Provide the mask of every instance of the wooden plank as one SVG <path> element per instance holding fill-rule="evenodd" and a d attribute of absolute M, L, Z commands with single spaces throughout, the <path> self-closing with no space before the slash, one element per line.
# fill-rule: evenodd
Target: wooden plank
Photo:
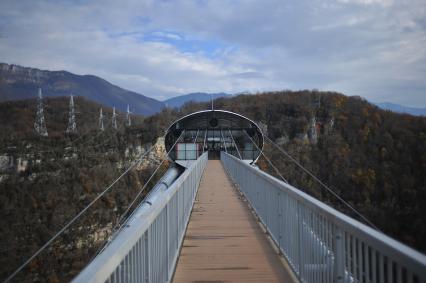
<path fill-rule="evenodd" d="M 292 278 L 282 264 L 280 258 L 269 243 L 266 236 L 238 192 L 231 184 L 219 160 L 209 160 L 203 176 L 183 245 L 174 276 L 173 282 L 290 282 Z"/>

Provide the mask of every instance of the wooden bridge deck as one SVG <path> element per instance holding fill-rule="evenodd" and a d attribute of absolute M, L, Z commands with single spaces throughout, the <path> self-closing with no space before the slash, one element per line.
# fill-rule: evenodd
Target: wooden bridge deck
<path fill-rule="evenodd" d="M 209 160 L 203 176 L 188 227 L 174 276 L 173 282 L 292 282 L 291 277 L 282 264 L 280 258 L 269 243 L 266 236 L 238 192 L 231 184 L 225 172 L 220 160 Z"/>

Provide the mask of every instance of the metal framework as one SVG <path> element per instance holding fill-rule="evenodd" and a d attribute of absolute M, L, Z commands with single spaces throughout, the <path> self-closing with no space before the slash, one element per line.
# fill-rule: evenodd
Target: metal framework
<path fill-rule="evenodd" d="M 276 167 L 266 155 L 258 148 L 256 144 L 251 138 L 248 134 L 249 133 L 246 133 L 248 137 L 254 146 L 259 150 L 261 154 L 269 164 L 275 171 L 278 176 L 280 176 L 280 177 L 284 182 L 288 183 L 288 181 L 287 181 Z"/>
<path fill-rule="evenodd" d="M 231 130 L 228 130 L 230 136 L 232 140 L 234 146 L 237 152 L 239 159 L 242 159 L 242 157 L 238 148 L 237 143 L 236 145 L 235 140 L 232 134 Z"/>
<path fill-rule="evenodd" d="M 166 133 L 166 148 L 168 157 L 177 161 L 179 156 L 178 145 L 184 147 L 183 159 L 191 161 L 181 175 L 183 168 L 171 167 L 145 199 L 114 235 L 113 239 L 92 262 L 72 281 L 75 282 L 170 282 L 175 268 L 198 188 L 209 154 L 212 149 L 220 151 L 220 158 L 227 172 L 240 189 L 301 282 L 378 282 L 415 283 L 426 282 L 426 256 L 343 214 L 290 185 L 266 156 L 264 156 L 284 182 L 250 165 L 247 159 L 257 160 L 262 153 L 264 137 L 259 127 L 252 121 L 238 114 L 211 108 L 212 110 L 196 112 L 182 118 L 173 123 Z M 62 233 L 151 151 L 153 146 L 134 163 L 11 275 L 6 281 L 10 280 Z M 41 89 L 39 89 L 38 107 L 35 128 L 40 135 L 47 135 L 44 119 Z M 71 94 L 68 131 L 75 132 L 76 128 L 73 96 Z M 163 159 L 140 192 L 126 210 L 121 219 L 125 216 L 165 160 Z M 281 148 L 280 151 L 321 184 L 325 185 Z M 116 111 L 113 107 L 112 127 L 117 130 Z M 102 107 L 99 119 L 99 129 L 104 130 Z M 127 125 L 131 126 L 129 105 L 127 111 Z M 187 151 L 197 152 L 187 155 Z M 267 140 L 276 145 L 266 136 Z"/>
<path fill-rule="evenodd" d="M 115 107 L 113 107 L 112 122 L 112 128 L 116 130 L 117 130 L 118 126 L 117 128 L 117 115 L 115 109 Z"/>
<path fill-rule="evenodd" d="M 34 128 L 36 133 L 41 136 L 48 136 L 48 132 L 46 127 L 44 113 L 43 100 L 41 87 L 40 89 L 39 87 L 38 92 L 37 109 L 35 122 L 34 124 Z"/>
<path fill-rule="evenodd" d="M 205 151 L 209 151 L 209 159 L 219 159 L 222 150 L 238 156 L 243 159 L 250 160 L 254 163 L 259 156 L 260 152 L 263 147 L 263 134 L 257 124 L 248 118 L 233 112 L 222 110 L 203 110 L 183 117 L 174 122 L 167 130 L 165 141 L 166 150 L 170 149 L 172 144 L 184 129 L 186 133 L 183 141 L 176 149 L 171 152 L 170 157 L 173 160 L 182 160 L 185 156 L 189 156 L 193 159 L 193 154 L 187 155 L 182 152 L 186 150 L 195 151 Z M 193 145 L 188 147 L 186 144 L 195 137 L 195 149 Z M 204 131 L 204 141 L 198 141 L 198 135 Z M 249 133 L 249 138 L 246 137 L 246 133 Z"/>
<path fill-rule="evenodd" d="M 129 104 L 127 105 L 126 120 L 126 126 L 130 127 L 131 125 L 131 114 Z"/>
<path fill-rule="evenodd" d="M 70 98 L 69 107 L 69 114 L 68 125 L 66 131 L 68 133 L 77 133 L 76 121 L 75 116 L 75 111 L 73 95 L 71 94 Z"/>
<path fill-rule="evenodd" d="M 343 214 L 302 192 L 288 184 L 277 179 L 256 168 L 245 163 L 231 155 L 221 152 L 221 159 L 228 173 L 240 189 L 267 229 L 272 238 L 289 263 L 295 273 L 302 282 L 426 282 L 426 256 L 363 224 Z"/>
<path fill-rule="evenodd" d="M 104 129 L 104 120 L 105 114 L 104 116 L 102 108 L 100 108 L 99 123 L 99 129 L 102 131 L 104 131 L 105 127 Z"/>
<path fill-rule="evenodd" d="M 201 177 L 207 162 L 207 154 L 205 153 L 187 169 L 180 176 L 167 190 L 159 192 L 157 196 L 150 197 L 155 200 L 146 205 L 141 205 L 135 212 L 126 226 L 103 252 L 92 261 L 72 282 L 170 282 L 177 260 Z"/>
<path fill-rule="evenodd" d="M 220 130 L 220 132 L 222 140 L 223 146 L 225 150 L 226 153 L 228 153 L 227 146 L 225 142 L 225 140 L 222 130 Z"/>

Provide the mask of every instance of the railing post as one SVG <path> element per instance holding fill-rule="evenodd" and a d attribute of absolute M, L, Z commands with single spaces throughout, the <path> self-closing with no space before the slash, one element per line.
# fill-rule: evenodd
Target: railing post
<path fill-rule="evenodd" d="M 166 280 L 169 281 L 171 276 L 169 273 L 170 269 L 169 270 L 170 260 L 171 262 L 169 251 L 171 250 L 169 249 L 170 243 L 169 220 L 169 204 L 167 204 L 165 208 L 166 212 L 166 223 L 165 227 L 166 231 L 165 230 L 166 236 L 166 269 L 167 273 L 166 276 Z"/>
<path fill-rule="evenodd" d="M 334 250 L 334 265 L 333 263 L 334 269 L 334 279 L 333 281 L 337 283 L 344 282 L 345 268 L 345 251 L 343 234 L 344 234 L 341 228 L 337 226 L 335 228 L 334 243 L 335 241 Z"/>
<path fill-rule="evenodd" d="M 301 282 L 336 282 L 340 283 L 349 282 L 384 282 L 388 279 L 400 282 L 426 282 L 426 256 L 351 218 L 339 212 L 325 204 L 307 195 L 291 185 L 285 184 L 262 171 L 254 168 L 235 157 L 222 152 L 224 166 L 233 180 L 240 188 L 268 231 L 273 231 L 277 230 L 274 221 L 268 221 L 276 215 L 270 202 L 275 201 L 270 196 L 278 198 L 278 236 L 276 240 Z M 271 194 L 276 189 L 280 190 L 278 194 Z M 266 200 L 261 195 L 268 195 Z M 257 178 L 266 182 L 258 182 Z"/>
<path fill-rule="evenodd" d="M 179 236 L 180 232 L 180 225 L 179 221 L 180 215 L 180 207 L 179 202 L 180 204 L 180 197 L 179 199 L 181 191 L 179 191 L 176 193 L 177 201 L 177 210 L 176 208 L 177 213 L 176 214 L 177 222 L 176 226 L 177 224 L 177 232 L 176 236 L 178 240 L 177 239 L 178 243 L 180 240 Z M 179 246 L 178 249 L 176 250 L 179 250 Z"/>
<path fill-rule="evenodd" d="M 151 258 L 150 254 L 151 252 L 150 243 L 150 229 L 148 229 L 145 233 L 144 242 L 145 260 L 146 276 L 145 274 L 144 282 L 150 282 L 151 276 L 151 266 L 150 262 Z"/>
<path fill-rule="evenodd" d="M 303 221 L 301 214 L 301 206 L 299 202 L 295 203 L 298 205 L 296 206 L 297 212 L 297 221 L 298 227 L 297 231 L 298 249 L 298 254 L 299 272 L 299 276 L 302 277 L 303 277 L 304 273 L 304 264 L 302 256 L 303 254 L 302 247 L 303 243 L 302 238 L 304 236 L 303 233 L 303 225 L 302 221 Z"/>
<path fill-rule="evenodd" d="M 282 222 L 283 220 L 281 198 L 281 194 L 279 191 L 277 194 L 277 219 L 278 237 L 277 241 L 278 241 L 279 254 L 282 254 L 281 244 L 282 240 Z"/>

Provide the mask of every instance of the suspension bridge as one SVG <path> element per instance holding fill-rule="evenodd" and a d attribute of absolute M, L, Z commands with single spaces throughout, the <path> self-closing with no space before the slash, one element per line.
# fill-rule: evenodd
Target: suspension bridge
<path fill-rule="evenodd" d="M 111 239 L 91 262 L 74 278 L 73 282 L 297 282 L 426 282 L 426 256 L 385 235 L 322 182 L 264 134 L 254 121 L 233 112 L 212 109 L 193 113 L 174 122 L 165 133 L 165 144 L 168 158 L 173 164 L 146 197 L 122 224 Z M 262 150 L 266 142 L 288 157 L 364 220 L 364 224 L 338 211 L 289 184 Z M 138 159 L 114 182 L 8 278 L 7 283 L 80 216 L 137 163 Z M 259 169 L 255 163 L 262 154 L 281 179 L 276 178 Z"/>

